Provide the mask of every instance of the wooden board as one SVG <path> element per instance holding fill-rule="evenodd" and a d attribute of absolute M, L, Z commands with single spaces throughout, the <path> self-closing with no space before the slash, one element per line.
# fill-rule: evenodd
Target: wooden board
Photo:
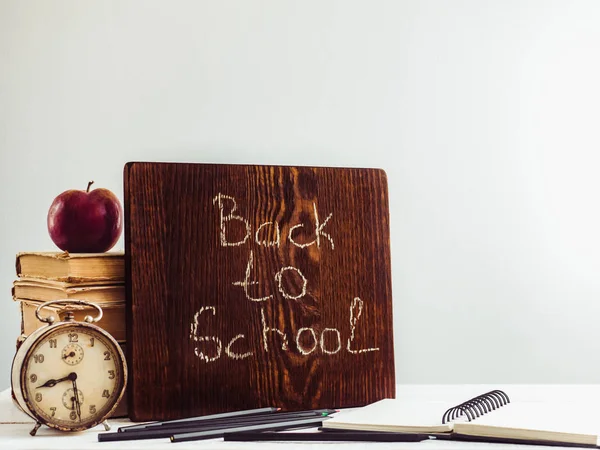
<path fill-rule="evenodd" d="M 124 170 L 128 353 L 129 375 L 129 409 L 132 420 L 165 420 L 197 415 L 268 406 L 293 410 L 364 405 L 395 394 L 387 180 L 383 170 L 363 169 L 129 162 Z"/>

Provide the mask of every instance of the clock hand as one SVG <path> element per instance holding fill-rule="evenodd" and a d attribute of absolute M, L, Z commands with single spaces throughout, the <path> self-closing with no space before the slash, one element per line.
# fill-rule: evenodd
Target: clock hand
<path fill-rule="evenodd" d="M 81 421 L 81 410 L 80 406 L 81 406 L 79 398 L 76 380 L 77 376 L 75 373 L 73 373 L 74 377 L 72 377 L 72 381 L 73 385 L 75 402 L 76 410 L 80 423 Z"/>
<path fill-rule="evenodd" d="M 60 382 L 68 380 L 68 376 L 57 380 L 53 379 L 48 380 L 48 381 L 41 385 L 36 387 L 36 389 L 48 387 L 53 387 Z"/>
<path fill-rule="evenodd" d="M 53 387 L 57 384 L 63 381 L 72 380 L 73 376 L 76 378 L 76 374 L 73 372 L 68 375 L 68 376 L 58 379 L 51 379 L 47 381 L 43 384 L 39 386 L 36 387 L 36 389 L 40 388 L 49 387 Z"/>

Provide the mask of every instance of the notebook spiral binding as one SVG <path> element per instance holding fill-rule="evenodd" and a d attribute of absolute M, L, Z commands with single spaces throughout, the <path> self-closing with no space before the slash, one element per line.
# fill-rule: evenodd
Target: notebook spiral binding
<path fill-rule="evenodd" d="M 510 403 L 510 400 L 506 393 L 500 390 L 494 390 L 481 395 L 480 395 L 447 410 L 442 417 L 442 423 L 444 424 L 452 421 L 460 417 L 465 419 L 470 422 L 478 417 Z"/>

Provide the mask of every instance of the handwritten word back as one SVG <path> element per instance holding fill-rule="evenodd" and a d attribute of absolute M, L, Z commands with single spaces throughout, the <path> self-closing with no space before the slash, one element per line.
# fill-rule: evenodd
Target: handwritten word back
<path fill-rule="evenodd" d="M 237 202 L 233 197 L 219 193 L 213 200 L 213 204 L 217 204 L 219 209 L 220 237 L 220 242 L 223 247 L 243 245 L 248 241 L 252 234 L 251 226 L 248 220 L 240 215 L 234 214 L 237 210 Z M 313 241 L 306 243 L 299 243 L 294 240 L 294 236 L 298 229 L 304 228 L 304 224 L 297 224 L 291 227 L 287 234 L 287 240 L 293 245 L 300 248 L 305 248 L 314 245 L 318 248 L 321 248 L 322 236 L 330 242 L 332 251 L 335 247 L 334 242 L 330 234 L 323 230 L 324 229 L 334 213 L 330 213 L 323 222 L 320 222 L 319 215 L 315 203 L 313 203 L 314 218 L 315 224 L 315 237 Z M 279 223 L 269 221 L 261 224 L 255 232 L 254 239 L 257 244 L 267 247 L 274 246 L 281 247 L 281 235 Z M 244 237 L 231 243 L 227 238 L 227 225 L 232 222 L 237 222 L 244 225 L 246 232 Z M 276 236 L 274 240 L 268 241 L 260 238 L 261 231 L 264 233 L 263 229 L 269 229 L 266 227 L 274 227 Z"/>

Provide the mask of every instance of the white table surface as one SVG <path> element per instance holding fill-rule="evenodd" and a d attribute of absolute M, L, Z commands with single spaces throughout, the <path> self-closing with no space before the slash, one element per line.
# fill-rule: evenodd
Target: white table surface
<path fill-rule="evenodd" d="M 366 447 L 381 449 L 420 449 L 424 450 L 445 449 L 518 449 L 529 450 L 558 448 L 556 447 L 441 441 L 426 441 L 414 443 L 347 443 L 331 442 L 327 443 L 275 442 L 225 442 L 221 439 L 216 439 L 174 444 L 167 439 L 113 442 L 97 442 L 97 434 L 105 429 L 101 426 L 79 433 L 63 433 L 42 426 L 35 437 L 30 437 L 29 432 L 35 423 L 14 405 L 10 396 L 10 389 L 0 392 L 0 449 L 103 449 L 170 449 L 174 450 L 195 449 L 235 449 L 262 450 L 281 449 L 284 445 L 286 450 L 301 449 L 330 449 L 334 447 L 352 450 Z M 457 404 L 479 394 L 494 389 L 504 389 L 513 401 L 537 401 L 544 402 L 553 401 L 566 402 L 577 401 L 595 404 L 600 400 L 600 385 L 398 385 L 396 398 L 416 401 L 446 401 Z M 110 421 L 114 432 L 118 427 L 131 423 L 126 420 Z"/>

